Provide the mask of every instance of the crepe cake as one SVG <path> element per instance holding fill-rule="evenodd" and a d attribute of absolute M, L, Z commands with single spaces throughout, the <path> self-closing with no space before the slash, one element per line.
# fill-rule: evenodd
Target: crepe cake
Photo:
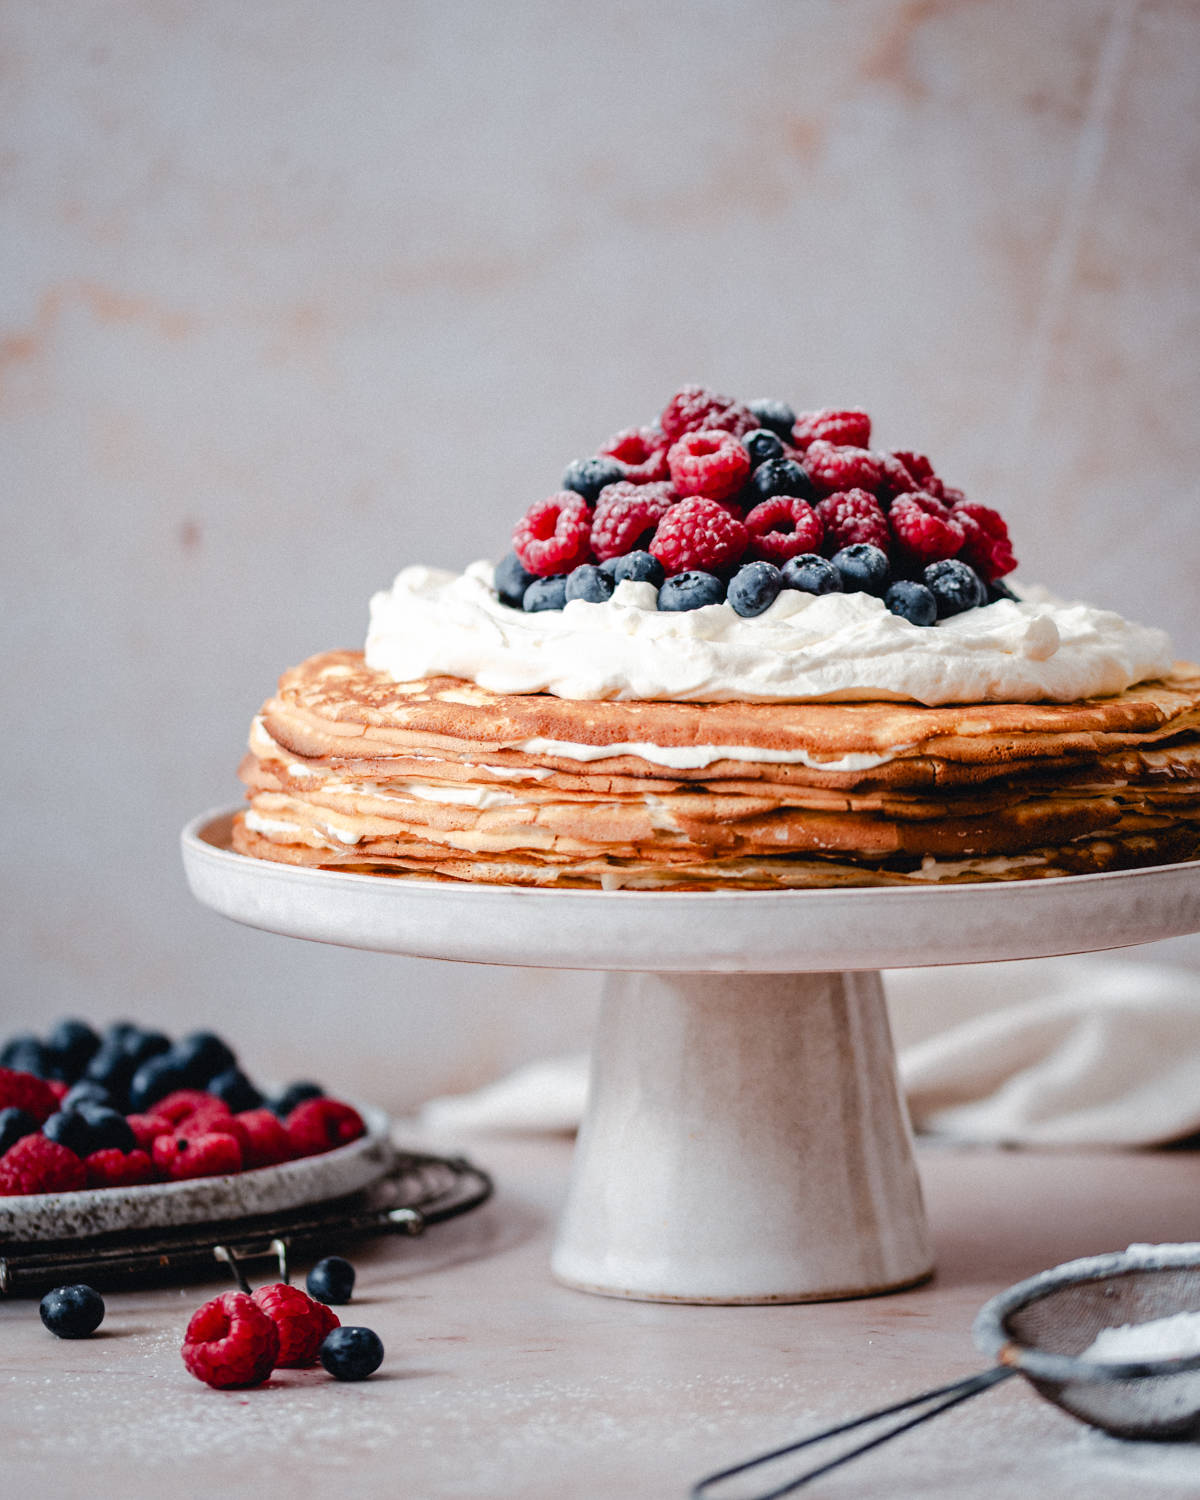
<path fill-rule="evenodd" d="M 244 854 L 296 864 L 404 876 L 545 886 L 653 889 L 768 888 L 1004 880 L 1129 868 L 1200 857 L 1200 669 L 1182 663 L 1164 680 L 1136 685 L 1115 696 L 1065 704 L 709 703 L 571 701 L 544 694 L 505 695 L 447 676 L 402 684 L 367 666 L 358 651 L 322 653 L 286 673 L 254 723 L 242 772 L 251 803 L 235 821 L 234 847 Z"/>

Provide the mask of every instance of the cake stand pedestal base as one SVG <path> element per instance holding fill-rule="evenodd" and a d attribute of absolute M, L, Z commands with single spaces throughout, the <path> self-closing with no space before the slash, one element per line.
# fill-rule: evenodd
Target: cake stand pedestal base
<path fill-rule="evenodd" d="M 799 974 L 617 974 L 608 976 L 593 1051 L 590 1100 L 578 1141 L 569 1196 L 551 1264 L 557 1279 L 578 1289 L 643 1300 L 713 1303 L 768 1303 L 864 1296 L 913 1284 L 931 1275 L 932 1263 L 907 1114 L 900 1092 L 880 975 L 865 972 Z"/>

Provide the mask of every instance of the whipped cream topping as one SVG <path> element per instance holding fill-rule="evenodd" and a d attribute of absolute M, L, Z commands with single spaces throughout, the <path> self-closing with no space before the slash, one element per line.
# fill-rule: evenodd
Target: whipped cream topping
<path fill-rule="evenodd" d="M 527 613 L 502 604 L 492 589 L 493 565 L 476 561 L 462 575 L 418 565 L 403 569 L 389 590 L 373 596 L 365 655 L 368 665 L 402 682 L 437 674 L 462 677 L 496 693 L 549 693 L 562 698 L 718 702 L 899 700 L 933 706 L 949 703 L 1067 701 L 1112 694 L 1170 671 L 1174 654 L 1165 632 L 1127 621 L 1117 613 L 1055 599 L 1043 591 L 1023 588 L 1021 602 L 1002 600 L 922 628 L 890 613 L 879 599 L 860 593 L 814 596 L 786 589 L 760 617 L 742 618 L 726 602 L 687 612 L 658 612 L 652 584 L 622 582 L 607 603 L 571 601 L 562 609 Z"/>

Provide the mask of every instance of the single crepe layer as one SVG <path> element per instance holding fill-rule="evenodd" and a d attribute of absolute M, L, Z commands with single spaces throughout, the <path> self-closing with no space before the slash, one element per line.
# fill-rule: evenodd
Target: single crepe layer
<path fill-rule="evenodd" d="M 542 694 L 504 695 L 453 677 L 400 683 L 366 666 L 360 652 L 326 652 L 288 671 L 255 722 L 242 772 L 251 805 L 235 822 L 234 846 L 243 853 L 287 863 L 440 879 L 550 886 L 710 889 L 947 882 L 1037 877 L 1159 864 L 1200 857 L 1200 668 L 1181 662 L 1164 680 L 1139 684 L 1116 696 L 1065 704 L 972 704 L 930 708 L 904 703 L 708 703 L 573 701 Z"/>

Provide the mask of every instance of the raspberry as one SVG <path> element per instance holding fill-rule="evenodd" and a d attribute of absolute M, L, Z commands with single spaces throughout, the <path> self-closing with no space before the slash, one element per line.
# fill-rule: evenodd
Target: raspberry
<path fill-rule="evenodd" d="M 279 1368 L 306 1368 L 315 1364 L 321 1342 L 332 1329 L 340 1326 L 340 1319 L 327 1307 L 297 1287 L 282 1283 L 260 1287 L 252 1293 L 252 1300 L 275 1323 L 279 1344 L 275 1365 Z"/>
<path fill-rule="evenodd" d="M 748 545 L 749 535 L 743 522 L 735 518 L 718 502 L 705 498 L 691 498 L 673 506 L 659 524 L 648 550 L 663 564 L 668 576 L 693 570 L 713 571 L 731 566 L 742 558 Z"/>
<path fill-rule="evenodd" d="M 40 1124 L 58 1110 L 59 1101 L 54 1091 L 47 1082 L 31 1073 L 0 1067 L 0 1108 L 18 1107 L 32 1116 Z"/>
<path fill-rule="evenodd" d="M 254 1168 L 273 1165 L 290 1159 L 292 1155 L 291 1143 L 284 1125 L 272 1111 L 265 1107 L 240 1113 L 234 1118 L 244 1133 L 243 1161 L 246 1168 Z"/>
<path fill-rule="evenodd" d="M 925 492 L 917 491 L 898 496 L 891 505 L 888 520 L 897 551 L 910 560 L 923 564 L 955 556 L 964 543 L 964 531 L 951 514 L 951 510 L 935 497 Z"/>
<path fill-rule="evenodd" d="M 81 1190 L 86 1184 L 86 1172 L 82 1161 L 69 1149 L 37 1133 L 18 1140 L 0 1159 L 0 1196 L 18 1196 L 28 1194 Z"/>
<path fill-rule="evenodd" d="M 218 1106 L 223 1113 L 230 1114 L 228 1106 L 208 1092 L 195 1089 L 181 1089 L 174 1091 L 155 1103 L 152 1109 L 149 1113 L 166 1119 L 173 1124 L 208 1106 Z"/>
<path fill-rule="evenodd" d="M 778 566 L 792 557 L 807 552 L 814 552 L 819 548 L 825 529 L 818 515 L 805 500 L 794 496 L 779 495 L 759 503 L 745 516 L 745 525 L 750 535 L 748 556 L 770 562 Z"/>
<path fill-rule="evenodd" d="M 301 1103 L 287 1117 L 286 1126 L 293 1152 L 297 1156 L 314 1155 L 346 1144 L 365 1134 L 365 1126 L 357 1111 L 343 1102 L 325 1097 Z"/>
<path fill-rule="evenodd" d="M 532 505 L 517 524 L 513 536 L 513 548 L 523 565 L 533 574 L 543 577 L 569 572 L 589 558 L 590 511 L 586 501 L 575 491 L 563 491 Z"/>
<path fill-rule="evenodd" d="M 820 491 L 827 494 L 859 489 L 874 493 L 882 478 L 880 467 L 874 455 L 866 449 L 855 447 L 837 447 L 823 440 L 815 440 L 809 447 L 804 458 L 804 467 L 809 477 Z"/>
<path fill-rule="evenodd" d="M 194 1313 L 187 1326 L 181 1350 L 184 1365 L 198 1379 L 218 1389 L 256 1385 L 263 1382 L 274 1367 L 279 1351 L 280 1341 L 276 1324 L 248 1294 L 231 1291 L 203 1305 Z"/>
<path fill-rule="evenodd" d="M 671 476 L 677 490 L 683 496 L 701 495 L 713 499 L 727 499 L 739 491 L 752 469 L 748 451 L 732 434 L 715 429 L 704 429 L 687 433 L 670 448 L 667 456 Z"/>
<path fill-rule="evenodd" d="M 44 1080 L 48 1087 L 54 1095 L 59 1106 L 71 1090 L 71 1085 L 63 1080 L 53 1079 Z"/>
<path fill-rule="evenodd" d="M 155 1112 L 144 1114 L 131 1114 L 126 1116 L 126 1122 L 134 1134 L 138 1147 L 150 1151 L 157 1136 L 171 1133 L 174 1127 L 173 1122 Z"/>
<path fill-rule="evenodd" d="M 897 454 L 885 451 L 872 454 L 880 468 L 880 482 L 876 489 L 876 495 L 885 510 L 893 499 L 900 494 L 919 490 L 920 485 Z"/>
<path fill-rule="evenodd" d="M 107 1148 L 92 1153 L 84 1159 L 88 1186 L 94 1188 L 139 1186 L 150 1182 L 155 1178 L 154 1165 L 146 1151 L 139 1148 L 126 1153 L 117 1148 Z"/>
<path fill-rule="evenodd" d="M 816 439 L 841 446 L 851 446 L 866 449 L 870 442 L 871 422 L 867 412 L 854 408 L 840 409 L 827 408 L 799 414 L 793 427 L 792 440 L 797 448 L 804 450 Z"/>
<path fill-rule="evenodd" d="M 175 1124 L 172 1132 L 178 1135 L 196 1136 L 212 1133 L 228 1135 L 234 1139 L 244 1155 L 248 1145 L 248 1135 L 243 1124 L 216 1100 L 189 1114 Z"/>
<path fill-rule="evenodd" d="M 739 437 L 760 426 L 759 420 L 747 407 L 698 385 L 690 384 L 684 386 L 672 396 L 661 416 L 660 425 L 666 437 L 672 444 L 685 433 L 702 429 L 720 429 Z"/>
<path fill-rule="evenodd" d="M 598 562 L 621 556 L 638 549 L 653 533 L 662 517 L 680 499 L 669 483 L 636 484 L 632 482 L 622 482 L 605 487 L 600 495 L 592 521 L 591 540 L 592 550 Z"/>
<path fill-rule="evenodd" d="M 965 541 L 958 555 L 973 568 L 986 582 L 990 583 L 1012 571 L 1016 565 L 1006 524 L 997 512 L 987 507 L 971 502 L 958 501 L 952 508 L 952 516 L 964 532 Z"/>
<path fill-rule="evenodd" d="M 930 460 L 923 454 L 908 450 L 892 450 L 891 456 L 901 462 L 917 483 L 914 488 L 930 492 L 929 483 L 932 479 L 938 483 Z"/>
<path fill-rule="evenodd" d="M 668 478 L 667 451 L 670 444 L 661 430 L 652 427 L 626 429 L 614 435 L 599 450 L 600 455 L 614 458 L 624 466 L 626 481 L 637 485 L 664 481 Z"/>
<path fill-rule="evenodd" d="M 868 543 L 887 552 L 890 540 L 887 519 L 875 498 L 863 489 L 855 488 L 841 493 L 831 494 L 817 504 L 816 511 L 825 528 L 824 550 L 828 556 L 844 547 L 860 543 Z"/>
<path fill-rule="evenodd" d="M 211 1132 L 199 1134 L 191 1137 L 173 1134 L 159 1137 L 153 1142 L 153 1163 L 162 1175 L 173 1180 L 184 1180 L 239 1172 L 242 1167 L 241 1147 L 231 1134 Z"/>

